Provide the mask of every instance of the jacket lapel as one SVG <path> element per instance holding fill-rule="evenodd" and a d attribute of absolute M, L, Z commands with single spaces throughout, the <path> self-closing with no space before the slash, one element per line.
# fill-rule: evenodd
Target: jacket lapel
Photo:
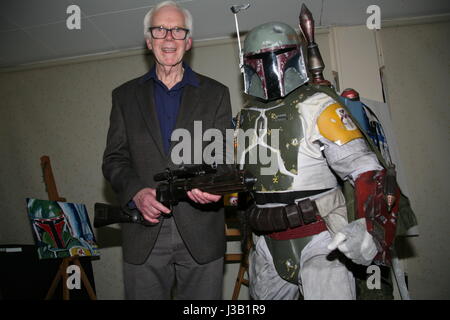
<path fill-rule="evenodd" d="M 161 132 L 159 122 L 157 115 L 153 97 L 153 83 L 150 79 L 140 84 L 136 92 L 137 98 L 139 103 L 139 107 L 144 119 L 147 126 L 149 132 L 158 150 L 162 157 L 166 157 L 163 149 Z"/>
<path fill-rule="evenodd" d="M 198 107 L 199 93 L 199 88 L 190 85 L 186 85 L 183 89 L 183 92 L 180 107 L 178 112 L 176 124 L 175 128 L 185 128 L 187 129 L 194 126 L 192 124 L 195 119 L 202 119 L 198 114 L 200 110 Z M 177 142 L 172 142 L 169 151 L 169 155 L 173 148 Z M 195 134 L 191 131 L 191 135 Z"/>
<path fill-rule="evenodd" d="M 176 128 L 185 128 L 196 118 L 198 110 L 197 105 L 198 97 L 199 99 L 198 92 L 198 88 L 194 87 L 190 85 L 186 85 L 183 89 L 183 92 L 179 111 L 178 112 L 176 124 Z"/>

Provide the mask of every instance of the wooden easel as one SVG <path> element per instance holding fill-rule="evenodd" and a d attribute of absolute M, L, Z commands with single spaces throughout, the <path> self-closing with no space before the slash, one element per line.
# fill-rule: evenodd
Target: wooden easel
<path fill-rule="evenodd" d="M 53 296 L 61 278 L 63 281 L 62 285 L 63 289 L 63 300 L 70 300 L 70 291 L 67 287 L 67 282 L 68 276 L 66 271 L 70 264 L 74 264 L 79 267 L 81 279 L 91 300 L 97 300 L 96 295 L 82 266 L 77 256 L 62 258 L 64 259 L 59 267 L 45 298 L 45 300 L 50 300 Z M 50 201 L 61 201 L 65 203 L 66 199 L 59 196 L 57 190 L 56 185 L 51 166 L 49 157 L 47 156 L 40 157 L 44 180 L 46 186 L 46 190 Z"/>
<path fill-rule="evenodd" d="M 249 280 L 245 278 L 245 275 L 248 271 L 248 255 L 249 251 L 253 244 L 252 245 L 251 237 L 249 237 L 247 243 L 246 242 L 247 249 L 245 253 L 235 253 L 225 254 L 224 261 L 230 263 L 238 263 L 240 264 L 231 300 L 238 300 L 240 291 L 242 285 L 249 286 Z M 240 238 L 242 236 L 239 228 L 235 227 L 229 227 L 226 220 L 225 229 L 225 234 L 228 241 L 233 241 L 237 238 Z"/>

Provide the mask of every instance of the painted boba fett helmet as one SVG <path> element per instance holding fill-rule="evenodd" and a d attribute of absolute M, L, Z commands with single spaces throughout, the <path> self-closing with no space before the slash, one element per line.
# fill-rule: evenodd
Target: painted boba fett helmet
<path fill-rule="evenodd" d="M 62 208 L 56 201 L 52 201 L 33 199 L 28 199 L 27 204 L 30 218 L 31 218 L 33 226 L 36 232 L 37 240 L 50 248 L 62 249 L 66 247 L 66 243 L 69 233 L 69 226 L 66 221 Z"/>
<path fill-rule="evenodd" d="M 245 93 L 265 100 L 271 100 L 280 98 L 285 96 L 300 86 L 308 81 L 307 71 L 305 66 L 300 39 L 295 30 L 285 23 L 277 22 L 269 22 L 254 28 L 247 35 L 244 44 L 243 54 L 244 70 L 244 89 Z"/>

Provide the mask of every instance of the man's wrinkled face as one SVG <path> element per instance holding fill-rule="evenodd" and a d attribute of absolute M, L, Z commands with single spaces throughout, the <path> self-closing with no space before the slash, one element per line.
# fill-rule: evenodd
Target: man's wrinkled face
<path fill-rule="evenodd" d="M 165 39 L 154 39 L 150 36 L 146 41 L 148 48 L 153 51 L 157 63 L 163 66 L 174 66 L 181 62 L 186 51 L 190 49 L 192 45 L 192 38 L 188 38 L 184 40 L 177 40 L 173 39 L 171 32 L 167 32 Z M 176 8 L 172 7 L 163 7 L 154 13 L 151 27 L 163 27 L 169 29 L 177 27 L 186 28 L 184 14 Z"/>

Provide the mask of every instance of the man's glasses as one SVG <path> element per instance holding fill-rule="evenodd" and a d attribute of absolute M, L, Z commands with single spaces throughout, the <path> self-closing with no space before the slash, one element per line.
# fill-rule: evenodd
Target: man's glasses
<path fill-rule="evenodd" d="M 170 31 L 173 39 L 178 40 L 185 40 L 189 31 L 189 29 L 182 28 L 178 27 L 176 27 L 169 29 L 168 29 L 161 26 L 159 27 L 150 27 L 149 30 L 151 34 L 154 39 L 165 39 L 167 35 L 168 31 Z"/>

